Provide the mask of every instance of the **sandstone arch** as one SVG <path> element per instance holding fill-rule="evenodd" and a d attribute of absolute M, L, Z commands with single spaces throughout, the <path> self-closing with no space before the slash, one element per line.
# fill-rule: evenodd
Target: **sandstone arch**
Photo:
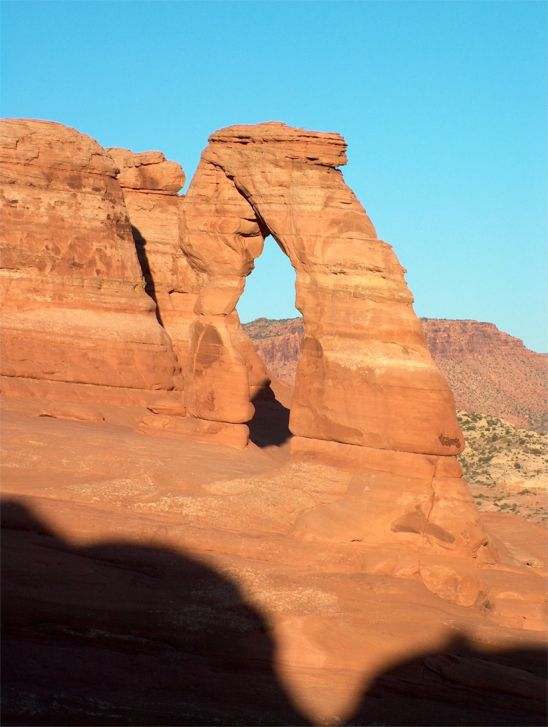
<path fill-rule="evenodd" d="M 346 144 L 339 134 L 311 132 L 274 123 L 224 128 L 211 136 L 181 208 L 181 245 L 197 274 L 197 299 L 190 346 L 191 363 L 185 387 L 188 412 L 195 418 L 241 425 L 251 418 L 250 392 L 267 378 L 241 330 L 235 307 L 255 258 L 261 253 L 265 236 L 270 233 L 286 253 L 296 271 L 296 305 L 303 314 L 305 330 L 289 427 L 298 437 L 414 453 L 449 456 L 461 451 L 463 442 L 456 419 L 452 394 L 426 348 L 420 323 L 412 308 L 413 299 L 404 280 L 404 271 L 390 246 L 378 238 L 373 224 L 337 168 L 346 163 Z"/>

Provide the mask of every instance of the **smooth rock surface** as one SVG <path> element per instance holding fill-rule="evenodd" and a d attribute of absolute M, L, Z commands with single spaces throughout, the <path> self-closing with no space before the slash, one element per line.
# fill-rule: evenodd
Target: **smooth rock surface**
<path fill-rule="evenodd" d="M 546 569 L 525 564 L 546 550 L 545 531 L 515 516 L 491 514 L 483 525 L 500 550 L 503 563 L 464 564 L 442 549 L 419 552 L 410 542 L 419 535 L 400 530 L 392 547 L 358 539 L 367 533 L 363 518 L 352 517 L 336 541 L 306 541 L 296 536 L 296 525 L 310 510 L 356 494 L 355 487 L 376 474 L 389 481 L 380 452 L 369 453 L 369 465 L 348 462 L 344 468 L 322 456 L 277 463 L 251 445 L 242 451 L 179 437 L 152 437 L 108 422 L 67 420 L 24 413 L 21 401 L 11 401 L 3 414 L 2 502 L 2 637 L 3 718 L 7 724 L 294 725 L 300 724 L 397 725 L 543 725 L 546 712 Z M 391 466 L 400 483 L 414 455 L 394 456 Z M 426 458 L 415 455 L 414 475 L 431 470 Z M 371 533 L 382 535 L 384 524 L 369 519 Z"/>

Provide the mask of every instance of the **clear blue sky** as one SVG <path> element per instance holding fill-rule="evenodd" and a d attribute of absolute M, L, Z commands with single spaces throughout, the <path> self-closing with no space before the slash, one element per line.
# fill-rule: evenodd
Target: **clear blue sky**
<path fill-rule="evenodd" d="M 277 120 L 311 129 L 342 132 L 349 144 L 349 164 L 343 172 L 371 216 L 381 237 L 391 242 L 405 267 L 420 316 L 490 320 L 537 350 L 548 351 L 547 152 L 546 4 L 542 2 L 389 2 L 230 2 L 143 2 L 2 1 L 2 115 L 57 120 L 92 135 L 104 145 L 126 146 L 135 150 L 159 149 L 182 164 L 190 178 L 211 131 L 230 124 Z M 272 243 L 259 261 L 240 305 L 241 318 L 293 316 L 293 271 Z"/>

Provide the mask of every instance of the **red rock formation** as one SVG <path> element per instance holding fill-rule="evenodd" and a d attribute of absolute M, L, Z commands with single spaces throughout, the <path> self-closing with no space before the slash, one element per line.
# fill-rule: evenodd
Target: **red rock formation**
<path fill-rule="evenodd" d="M 168 390 L 173 388 L 175 361 L 169 338 L 155 318 L 153 301 L 146 295 L 123 197 L 110 156 L 92 138 L 54 122 L 8 119 L 0 123 L 1 202 L 3 222 L 1 271 L 2 317 L 2 369 L 4 390 L 14 395 L 23 387 L 25 395 L 47 396 L 52 387 L 58 393 L 65 383 L 109 387 L 99 395 L 107 400 L 113 390 Z M 89 386 L 79 388 L 81 398 L 95 397 Z"/>
<path fill-rule="evenodd" d="M 197 272 L 199 289 L 191 345 L 191 369 L 185 394 L 189 413 L 198 419 L 240 426 L 253 415 L 249 392 L 249 368 L 240 343 L 242 334 L 234 309 L 266 235 L 271 233 L 296 269 L 297 307 L 303 312 L 304 332 L 291 408 L 292 452 L 298 456 L 328 459 L 345 468 L 349 462 L 369 475 L 335 502 L 324 501 L 307 511 L 295 526 L 294 537 L 308 541 L 347 542 L 350 523 L 361 523 L 360 540 L 368 533 L 378 546 L 391 547 L 395 542 L 420 552 L 449 556 L 451 563 L 431 571 L 424 560 L 423 582 L 433 591 L 474 602 L 480 586 L 457 565 L 458 557 L 478 558 L 488 542 L 454 457 L 463 447 L 451 392 L 428 352 L 402 269 L 390 246 L 378 239 L 372 224 L 337 168 L 346 161 L 344 140 L 339 135 L 310 132 L 275 123 L 225 128 L 211 136 L 181 209 L 181 244 Z"/>
<path fill-rule="evenodd" d="M 401 268 L 390 246 L 378 239 L 368 216 L 336 168 L 346 162 L 344 139 L 337 134 L 315 133 L 273 123 L 231 127 L 212 134 L 182 208 L 182 245 L 200 275 L 200 292 L 192 342 L 193 374 L 189 381 L 187 406 L 194 417 L 241 424 L 251 417 L 246 364 L 233 338 L 238 322 L 231 316 L 255 257 L 261 253 L 265 234 L 271 233 L 289 257 L 297 273 L 297 307 L 303 312 L 305 331 L 291 414 L 291 430 L 298 436 L 379 448 L 443 455 L 458 453 L 463 446 L 449 388 L 429 355 Z"/>
<path fill-rule="evenodd" d="M 118 168 L 117 178 L 121 185 L 133 232 L 137 253 L 145 280 L 147 292 L 157 304 L 158 318 L 170 336 L 182 370 L 188 369 L 188 346 L 190 338 L 189 328 L 192 321 L 195 302 L 196 275 L 179 246 L 179 209 L 182 199 L 178 194 L 185 181 L 183 169 L 175 162 L 167 161 L 161 152 L 134 153 L 125 149 L 111 148 L 107 150 Z M 182 380 L 178 377 L 177 387 L 182 389 Z"/>
<path fill-rule="evenodd" d="M 546 356 L 527 349 L 520 340 L 501 331 L 493 324 L 473 321 L 421 319 L 428 347 L 435 361 L 448 381 L 455 397 L 457 408 L 501 417 L 520 427 L 539 428 L 546 422 L 546 405 L 545 386 L 548 364 Z M 249 335 L 272 376 L 294 385 L 304 321 L 300 318 L 279 321 L 260 319 L 244 325 L 245 332 Z"/>
<path fill-rule="evenodd" d="M 171 342 L 155 318 L 155 303 L 146 295 L 123 197 L 125 193 L 150 293 L 158 302 L 158 317 L 172 333 L 181 364 L 188 362 L 184 393 L 190 418 L 182 423 L 176 401 L 156 404 L 141 424 L 140 431 L 182 437 L 192 433 L 238 447 L 246 444 L 253 397 L 269 383 L 263 364 L 240 326 L 235 306 L 268 232 L 275 236 L 297 270 L 297 303 L 304 315 L 304 338 L 291 409 L 294 453 L 358 467 L 365 476 L 337 498 L 323 497 L 294 523 L 293 537 L 303 541 L 347 542 L 348 528 L 384 547 L 405 546 L 423 554 L 421 576 L 432 591 L 468 603 L 478 596 L 479 584 L 458 563 L 460 558 L 479 558 L 487 541 L 453 455 L 463 447 L 450 391 L 427 350 L 398 261 L 389 246 L 378 240 L 369 218 L 335 167 L 345 162 L 345 143 L 339 135 L 314 133 L 273 124 L 227 129 L 213 135 L 186 197 L 181 200 L 175 191 L 182 182 L 182 170 L 158 153 L 135 155 L 125 150 L 112 150 L 119 172 L 106 152 L 89 138 L 58 125 L 36 122 L 7 122 L 6 165 L 11 183 L 7 197 L 11 223 L 6 243 L 8 304 L 6 375 L 126 389 L 172 389 L 178 382 Z M 439 573 L 427 565 L 431 554 L 450 560 Z M 88 418 L 88 413 L 62 405 L 72 418 Z M 175 221 L 179 215 L 183 257 L 178 251 Z M 21 291 L 32 303 L 23 308 Z M 195 318 L 188 328 L 191 306 Z M 123 194 L 115 175 L 125 184 Z"/>
<path fill-rule="evenodd" d="M 253 210 L 222 171 L 214 165 L 207 163 L 199 165 L 181 209 L 181 245 L 198 275 L 199 295 L 196 305 L 197 318 L 194 322 L 191 341 L 191 357 L 192 365 L 185 394 L 188 411 L 196 418 L 238 424 L 249 421 L 254 414 L 249 393 L 268 381 L 261 362 L 241 330 L 235 306 L 243 290 L 246 275 L 252 270 L 254 258 L 261 253 L 264 240 Z"/>
<path fill-rule="evenodd" d="M 192 443 L 187 438 L 154 440 L 118 426 L 23 416 L 19 402 L 9 402 L 12 411 L 3 412 L 2 595 L 2 711 L 5 724 L 242 725 L 352 724 L 357 725 L 540 725 L 545 714 L 546 626 L 546 532 L 514 515 L 488 514 L 486 526 L 505 554 L 503 563 L 478 570 L 463 562 L 460 583 L 448 567 L 449 559 L 418 552 L 410 543 L 417 520 L 398 521 L 393 548 L 379 546 L 374 537 L 378 523 L 360 509 L 368 488 L 389 488 L 393 509 L 409 487 L 406 469 L 398 471 L 389 451 L 370 469 L 343 470 L 314 461 L 275 466 L 258 448 L 242 453 L 223 447 Z M 346 489 L 346 539 L 324 542 L 302 538 L 307 513 L 322 501 L 335 503 Z M 474 606 L 472 584 L 480 578 L 482 591 Z M 476 645 L 472 653 L 461 652 L 465 635 Z M 437 594 L 422 586 L 417 573 Z"/>
<path fill-rule="evenodd" d="M 399 265 L 389 247 L 377 240 L 368 218 L 334 167 L 344 161 L 344 144 L 339 136 L 309 133 L 275 124 L 231 129 L 213 136 L 181 212 L 183 248 L 195 274 L 179 277 L 174 228 L 180 170 L 157 156 L 121 153 L 120 178 L 151 245 L 149 285 L 158 283 L 160 312 L 176 332 L 182 309 L 167 304 L 173 280 L 194 304 L 188 401 L 193 418 L 175 418 L 180 392 L 150 406 L 151 414 L 139 429 L 178 436 L 154 441 L 78 405 L 58 404 L 30 418 L 26 401 L 4 401 L 6 458 L 3 557 L 4 710 L 9 723 L 276 724 L 386 723 L 539 724 L 545 691 L 537 654 L 523 654 L 524 646 L 544 644 L 543 619 L 545 549 L 510 522 L 510 532 L 494 530 L 501 563 L 498 567 L 452 454 L 459 449 L 450 393 L 428 354 Z M 169 338 L 155 318 L 155 304 L 145 293 L 122 194 L 110 157 L 89 138 L 53 123 L 12 121 L 1 127 L 5 214 L 6 379 L 55 387 L 74 386 L 100 397 L 172 388 L 175 362 Z M 292 423 L 297 457 L 280 466 L 255 447 L 245 454 L 185 440 L 188 431 L 241 445 L 246 439 L 251 398 L 268 379 L 233 309 L 268 230 L 287 251 L 298 273 L 298 301 L 305 317 L 305 340 Z M 516 647 L 493 658 L 484 644 Z M 454 638 L 455 631 L 475 637 L 475 646 Z M 148 216 L 145 200 L 161 204 Z"/>
<path fill-rule="evenodd" d="M 265 363 L 267 370 L 272 377 L 293 386 L 294 384 L 297 365 L 303 332 L 303 323 L 302 318 L 275 320 L 270 320 L 266 318 L 260 318 L 243 325 L 244 332 L 249 336 L 261 358 Z"/>

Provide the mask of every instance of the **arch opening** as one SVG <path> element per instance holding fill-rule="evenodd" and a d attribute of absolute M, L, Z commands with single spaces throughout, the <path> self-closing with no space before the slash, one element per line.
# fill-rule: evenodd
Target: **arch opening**
<path fill-rule="evenodd" d="M 295 287 L 296 273 L 287 255 L 269 232 L 265 239 L 263 251 L 255 260 L 254 271 L 247 277 L 244 290 L 236 306 L 242 324 L 247 324 L 259 318 L 265 318 L 271 320 L 279 320 L 295 318 L 301 315 L 295 306 Z"/>
<path fill-rule="evenodd" d="M 272 236 L 268 233 L 261 255 L 256 258 L 254 269 L 246 279 L 245 288 L 236 306 L 244 331 L 250 339 L 272 382 L 251 394 L 251 401 L 255 410 L 253 417 L 248 423 L 250 441 L 260 447 L 280 447 L 290 440 L 289 420 L 292 391 L 298 351 L 291 325 L 292 319 L 301 318 L 295 306 L 295 289 L 296 273 L 287 254 Z M 287 335 L 288 322 L 291 328 Z"/>

